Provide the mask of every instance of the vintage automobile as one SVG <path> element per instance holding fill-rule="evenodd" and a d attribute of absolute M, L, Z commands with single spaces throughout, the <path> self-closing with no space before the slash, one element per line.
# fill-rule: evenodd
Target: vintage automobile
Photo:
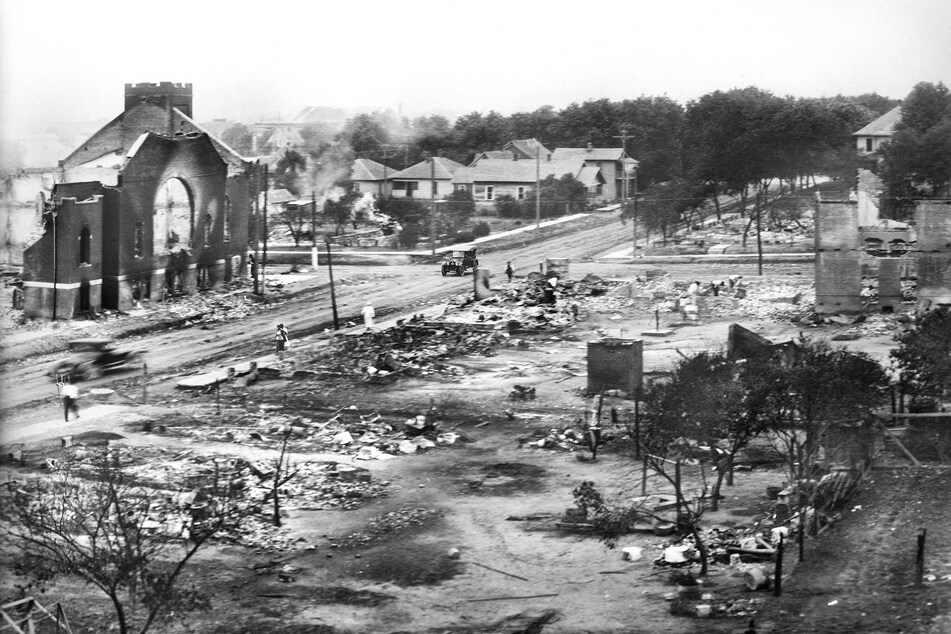
<path fill-rule="evenodd" d="M 50 376 L 57 380 L 69 379 L 74 380 L 78 379 L 89 380 L 97 378 L 104 372 L 141 366 L 143 362 L 142 351 L 127 349 L 121 349 L 115 345 L 114 340 L 107 338 L 86 338 L 70 341 L 67 345 L 71 356 L 54 364 L 49 371 Z"/>
<path fill-rule="evenodd" d="M 470 270 L 478 268 L 479 262 L 476 256 L 477 248 L 452 250 L 443 262 L 441 268 L 442 275 L 446 276 L 450 273 L 454 273 L 459 276 L 463 276 L 467 269 Z"/>

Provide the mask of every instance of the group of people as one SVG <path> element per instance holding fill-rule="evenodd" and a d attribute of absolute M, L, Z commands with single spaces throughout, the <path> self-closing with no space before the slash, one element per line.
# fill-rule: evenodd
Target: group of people
<path fill-rule="evenodd" d="M 710 294 L 717 296 L 721 293 L 732 292 L 741 287 L 743 283 L 742 280 L 743 276 L 738 274 L 729 276 L 726 280 L 718 279 L 711 281 L 707 286 L 705 292 L 700 281 L 692 281 L 686 290 L 688 297 L 694 297 L 701 294 Z"/>

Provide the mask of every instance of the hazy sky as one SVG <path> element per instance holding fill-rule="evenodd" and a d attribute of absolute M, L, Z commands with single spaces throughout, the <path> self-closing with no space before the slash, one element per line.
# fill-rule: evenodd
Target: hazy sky
<path fill-rule="evenodd" d="M 715 90 L 754 85 L 779 95 L 826 96 L 872 92 L 901 99 L 920 81 L 951 83 L 951 0 L 623 0 L 577 1 L 469 0 L 250 1 L 172 0 L 150 3 L 122 0 L 0 0 L 0 122 L 6 131 L 58 121 L 107 119 L 122 111 L 124 82 L 190 81 L 194 86 L 194 110 L 197 120 L 244 117 L 259 120 L 291 116 L 306 105 L 403 109 L 404 115 L 443 110 L 457 114 L 494 109 L 505 114 L 605 97 L 613 100 L 663 94 L 683 103 Z"/>

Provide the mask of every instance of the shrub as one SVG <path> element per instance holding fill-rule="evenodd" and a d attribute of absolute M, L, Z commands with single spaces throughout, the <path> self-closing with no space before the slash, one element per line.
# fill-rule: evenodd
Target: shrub
<path fill-rule="evenodd" d="M 471 231 L 474 237 L 478 238 L 483 237 L 490 235 L 491 229 L 488 223 L 484 221 L 480 221 L 474 225 Z"/>

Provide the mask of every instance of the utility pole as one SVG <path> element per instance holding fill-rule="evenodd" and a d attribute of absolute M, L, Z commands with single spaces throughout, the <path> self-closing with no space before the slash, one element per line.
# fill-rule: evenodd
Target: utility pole
<path fill-rule="evenodd" d="M 311 221 L 310 230 L 312 238 L 312 267 L 315 271 L 318 266 L 318 253 L 316 237 L 316 192 L 312 190 Z"/>
<path fill-rule="evenodd" d="M 541 194 L 540 185 L 540 142 L 536 140 L 536 178 L 535 203 L 536 211 L 536 231 L 540 229 L 540 198 Z"/>
<path fill-rule="evenodd" d="M 615 135 L 614 138 L 618 138 L 622 140 L 622 157 L 621 161 L 622 167 L 622 217 L 627 210 L 628 190 L 628 177 L 626 147 L 626 141 L 634 135 L 628 135 L 626 129 L 622 129 L 620 135 Z M 637 257 L 637 221 L 636 217 L 637 213 L 636 182 L 636 170 L 635 173 L 635 207 L 632 224 L 633 228 L 633 248 L 632 253 L 633 257 Z"/>
<path fill-rule="evenodd" d="M 263 295 L 266 290 L 266 279 L 267 247 L 268 231 L 267 220 L 268 192 L 268 164 L 264 163 L 264 190 L 263 213 L 263 244 L 262 259 L 260 264 L 261 276 L 261 294 Z"/>
<path fill-rule="evenodd" d="M 52 300 L 52 320 L 57 320 L 57 307 L 58 299 L 57 294 L 58 272 L 57 241 L 57 213 L 54 206 L 54 210 L 50 212 L 52 229 L 52 241 L 53 271 Z"/>
<path fill-rule="evenodd" d="M 255 178 L 254 221 L 254 251 L 252 268 L 253 280 L 253 291 L 255 295 L 259 294 L 259 242 L 260 220 L 260 196 L 261 192 L 260 183 L 260 163 L 255 166 L 254 174 Z"/>
<path fill-rule="evenodd" d="M 430 156 L 429 160 L 431 168 L 431 209 L 430 232 L 432 255 L 436 255 L 436 192 L 435 169 L 435 157 Z"/>
<path fill-rule="evenodd" d="M 327 253 L 327 260 L 329 276 L 329 280 L 331 293 L 332 311 L 335 330 L 339 330 L 339 322 L 335 295 L 335 291 L 332 268 L 332 261 L 330 240 L 328 237 L 325 241 Z"/>

